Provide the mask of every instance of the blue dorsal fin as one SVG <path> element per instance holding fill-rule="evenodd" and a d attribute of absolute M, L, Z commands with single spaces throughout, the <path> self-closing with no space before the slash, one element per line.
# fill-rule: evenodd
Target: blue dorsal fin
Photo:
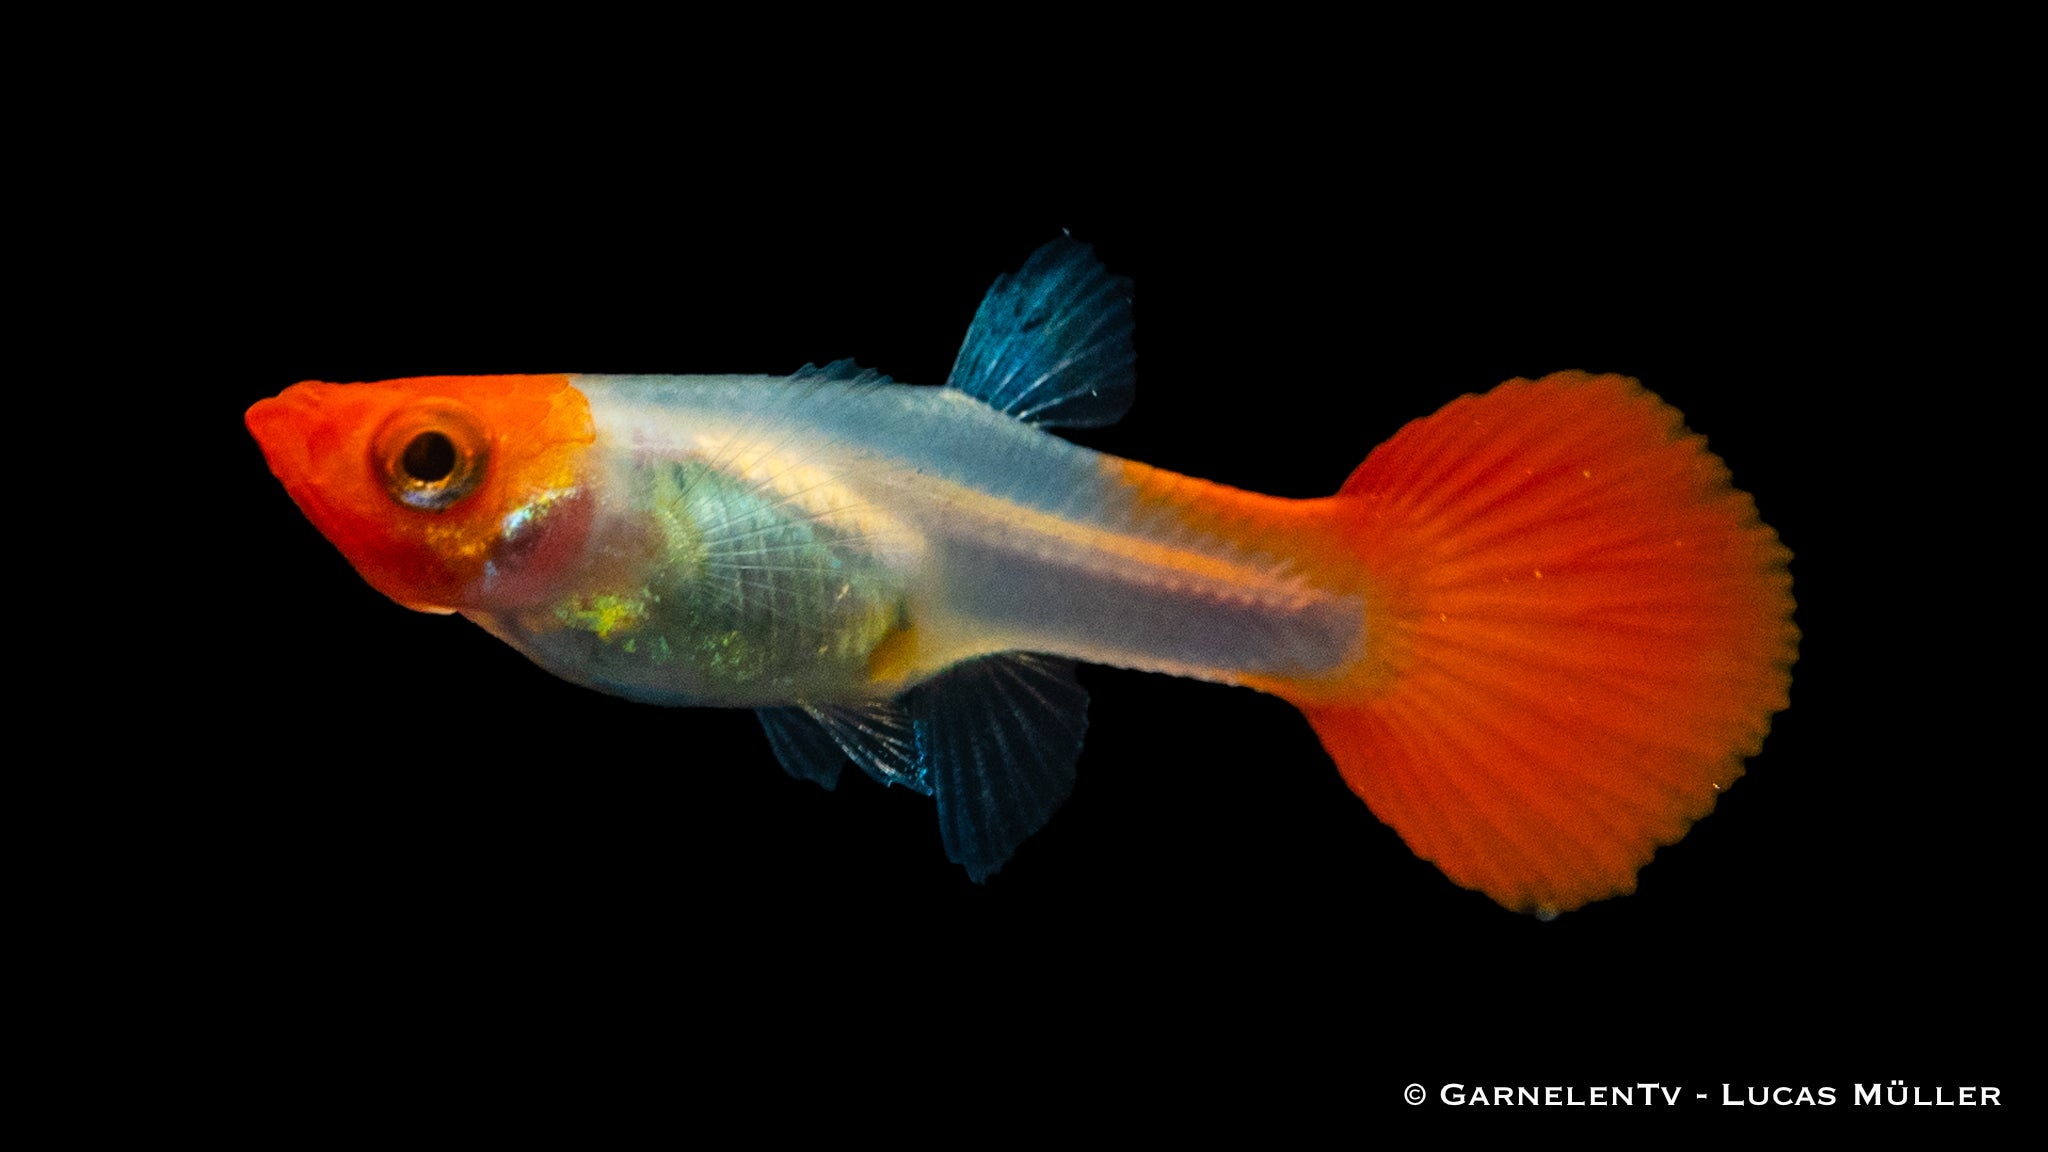
<path fill-rule="evenodd" d="M 982 301 L 946 384 L 1023 421 L 1055 427 L 1099 427 L 1117 422 L 1134 400 L 1134 353 L 1130 281 L 1110 275 L 1088 246 L 1065 236 L 1041 246 L 1017 273 L 998 277 Z"/>
<path fill-rule="evenodd" d="M 883 784 L 904 786 L 927 796 L 933 792 L 920 751 L 921 739 L 908 709 L 899 701 L 826 707 L 808 706 L 801 708 L 850 759 Z"/>
<path fill-rule="evenodd" d="M 756 713 L 779 763 L 791 776 L 817 783 L 828 790 L 836 788 L 847 756 L 825 728 L 800 707 L 757 708 Z"/>
<path fill-rule="evenodd" d="M 1073 661 L 1030 654 L 1014 653 L 971 660 L 907 695 L 920 746 L 922 763 L 938 805 L 942 836 L 949 858 L 965 867 L 972 879 L 980 883 L 1000 868 L 1025 839 L 1042 827 L 1072 791 L 1086 724 L 1087 693 L 1075 679 Z"/>
<path fill-rule="evenodd" d="M 790 383 L 805 382 L 833 383 L 852 385 L 886 385 L 895 383 L 890 377 L 876 370 L 863 368 L 851 358 L 832 361 L 822 368 L 809 362 L 788 378 Z"/>

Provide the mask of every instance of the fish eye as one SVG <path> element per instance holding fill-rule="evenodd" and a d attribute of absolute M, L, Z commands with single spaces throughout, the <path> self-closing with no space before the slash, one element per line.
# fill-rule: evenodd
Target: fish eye
<path fill-rule="evenodd" d="M 453 444 L 445 434 L 437 431 L 427 431 L 415 436 L 403 451 L 400 460 L 401 470 L 412 480 L 419 483 L 439 483 L 453 473 L 457 462 L 457 456 Z"/>
<path fill-rule="evenodd" d="M 488 460 L 488 440 L 481 422 L 469 409 L 451 400 L 433 399 L 411 405 L 390 416 L 372 439 L 372 462 L 390 495 L 403 506 L 438 513 L 454 506 L 477 489 L 485 478 Z"/>

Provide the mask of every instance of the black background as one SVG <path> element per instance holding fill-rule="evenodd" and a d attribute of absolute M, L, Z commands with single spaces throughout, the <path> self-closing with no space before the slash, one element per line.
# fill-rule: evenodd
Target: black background
<path fill-rule="evenodd" d="M 1926 553 L 1893 549 L 1913 453 L 1872 423 L 1878 382 L 1924 387 L 1882 298 L 1890 256 L 1836 214 L 1844 191 L 1828 179 L 1764 188 L 1725 169 L 1506 166 L 1483 179 L 1355 169 L 1276 148 L 1219 170 L 1196 155 L 1163 172 L 1061 183 L 1059 166 L 1028 168 L 998 194 L 947 172 L 784 161 L 708 171 L 671 161 L 470 168 L 423 152 L 401 166 L 313 165 L 138 228 L 142 293 L 175 315 L 147 350 L 173 365 L 176 474 L 200 485 L 164 519 L 189 581 L 165 638 L 182 657 L 149 678 L 175 758 L 100 775 L 89 827 L 105 908 L 163 962 L 165 989 L 200 989 L 259 1044 L 323 1029 L 462 1053 L 665 1052 L 634 1074 L 661 1078 L 688 1052 L 741 1076 L 1036 1085 L 1060 1069 L 1170 1071 L 1147 1092 L 1194 1095 L 1255 1069 L 1385 1104 L 1408 1082 L 1997 1082 L 2015 1069 L 1977 1046 L 1976 994 L 2016 988 L 2018 874 L 1937 669 L 1927 658 Z M 631 706 L 552 679 L 463 620 L 407 613 L 365 586 L 276 486 L 239 422 L 245 406 L 296 381 L 505 372 L 768 372 L 849 356 L 910 383 L 940 382 L 985 286 L 1064 228 L 1137 283 L 1139 403 L 1124 423 L 1076 438 L 1103 450 L 1269 493 L 1323 495 L 1404 422 L 1507 378 L 1573 368 L 1637 375 L 1703 432 L 1791 549 L 1803 642 L 1789 709 L 1720 809 L 1642 872 L 1639 892 L 1540 924 L 1449 884 L 1351 796 L 1297 713 L 1246 691 L 1090 667 L 1091 727 L 1072 801 L 985 887 L 945 863 L 929 801 L 850 773 L 835 794 L 783 775 L 750 714 Z"/>

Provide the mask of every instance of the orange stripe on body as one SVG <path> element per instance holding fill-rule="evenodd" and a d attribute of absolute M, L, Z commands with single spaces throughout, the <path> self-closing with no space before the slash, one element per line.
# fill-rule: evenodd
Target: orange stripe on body
<path fill-rule="evenodd" d="M 1270 496 L 1179 474 L 1133 461 L 1106 456 L 1104 465 L 1134 496 L 1139 520 L 1171 520 L 1177 531 L 1155 534 L 1188 542 L 1169 551 L 1191 557 L 1197 544 L 1237 557 L 1229 562 L 1208 561 L 1215 575 L 1225 575 L 1252 590 L 1296 579 L 1322 591 L 1355 596 L 1369 580 L 1353 555 L 1345 530 L 1352 502 L 1336 497 L 1298 499 Z M 1154 546 L 1163 557 L 1170 549 Z"/>

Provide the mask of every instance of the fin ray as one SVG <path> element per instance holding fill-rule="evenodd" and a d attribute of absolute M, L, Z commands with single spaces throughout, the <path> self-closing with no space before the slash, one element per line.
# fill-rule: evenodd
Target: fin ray
<path fill-rule="evenodd" d="M 1368 578 L 1370 652 L 1347 701 L 1323 688 L 1278 688 L 1301 703 L 1352 788 L 1424 858 L 1507 906 L 1553 913 L 1634 889 L 1637 869 L 1706 813 L 1761 746 L 1773 714 L 1785 707 L 1797 642 L 1786 550 L 1681 416 L 1629 379 L 1564 373 L 1462 399 L 1400 431 L 1356 472 L 1340 494 L 1358 501 L 1352 547 Z"/>
<path fill-rule="evenodd" d="M 887 785 L 899 785 L 929 796 L 931 792 L 913 719 L 901 702 L 877 702 L 865 704 L 822 706 L 804 706 L 803 710 L 832 738 L 846 755 L 877 781 Z"/>
<path fill-rule="evenodd" d="M 969 661 L 908 695 L 938 806 L 942 836 L 949 858 L 964 866 L 973 880 L 984 881 L 1004 864 L 1022 842 L 1046 823 L 1071 792 L 1086 725 L 1087 694 L 1075 678 L 1073 661 L 1014 653 Z"/>
<path fill-rule="evenodd" d="M 1063 236 L 1040 247 L 1017 273 L 1000 276 L 985 295 L 960 349 L 946 384 L 1020 420 L 1050 427 L 1098 427 L 1114 423 L 1127 412 L 1134 397 L 1134 350 L 1129 281 L 1109 274 L 1088 246 Z"/>
<path fill-rule="evenodd" d="M 847 758 L 843 750 L 826 729 L 800 707 L 756 708 L 756 713 L 778 762 L 793 777 L 814 782 L 829 790 L 835 790 Z"/>

